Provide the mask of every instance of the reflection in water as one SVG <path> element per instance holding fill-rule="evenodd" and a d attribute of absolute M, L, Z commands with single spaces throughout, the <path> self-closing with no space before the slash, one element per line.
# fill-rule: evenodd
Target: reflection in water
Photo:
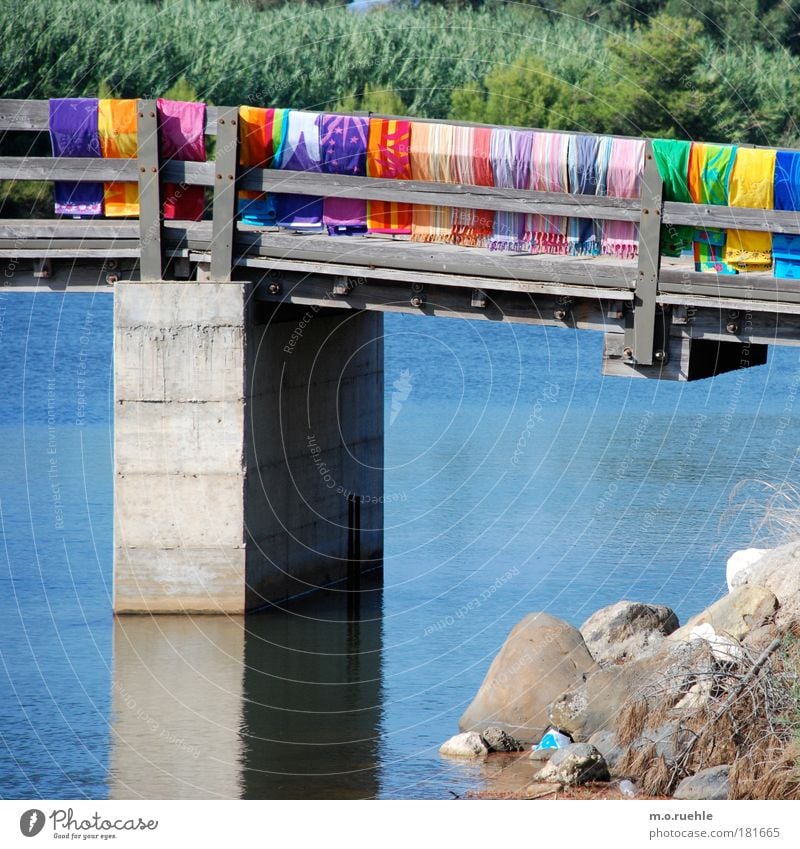
<path fill-rule="evenodd" d="M 379 739 L 382 716 L 382 578 L 377 569 L 362 578 L 359 606 L 348 605 L 348 594 L 340 591 L 319 593 L 292 607 L 291 612 L 273 611 L 246 619 L 243 728 L 244 736 L 243 797 L 248 798 L 364 798 L 377 796 L 379 771 Z"/>
<path fill-rule="evenodd" d="M 240 795 L 241 749 L 240 731 L 244 648 L 244 625 L 243 618 L 171 616 L 128 616 L 115 619 L 114 644 L 112 739 L 109 785 L 110 798 L 235 798 Z"/>
<path fill-rule="evenodd" d="M 323 592 L 293 605 L 289 611 L 274 610 L 244 618 L 160 616 L 156 617 L 120 617 L 115 621 L 112 749 L 109 785 L 111 798 L 360 798 L 377 796 L 381 706 L 382 594 L 379 571 L 363 582 L 357 606 L 342 591 Z"/>

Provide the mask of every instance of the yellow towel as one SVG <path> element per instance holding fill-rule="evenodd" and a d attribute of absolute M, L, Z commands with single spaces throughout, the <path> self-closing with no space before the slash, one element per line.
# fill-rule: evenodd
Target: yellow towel
<path fill-rule="evenodd" d="M 102 155 L 106 158 L 135 158 L 138 153 L 136 99 L 122 100 L 100 99 L 98 110 L 98 130 Z M 130 182 L 112 182 L 104 184 L 104 196 L 105 214 L 110 217 L 139 216 L 138 184 Z"/>
<path fill-rule="evenodd" d="M 729 206 L 772 210 L 774 205 L 773 189 L 776 151 L 738 148 L 729 181 Z M 772 259 L 772 237 L 770 233 L 744 230 L 728 230 L 723 259 L 741 271 L 770 270 Z"/>

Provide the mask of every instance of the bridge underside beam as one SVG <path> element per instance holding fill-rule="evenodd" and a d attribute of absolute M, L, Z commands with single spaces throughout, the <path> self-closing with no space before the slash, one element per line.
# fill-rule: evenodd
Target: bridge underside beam
<path fill-rule="evenodd" d="M 115 288 L 115 609 L 118 613 L 157 612 L 242 613 L 357 576 L 362 569 L 380 566 L 382 554 L 382 515 L 383 385 L 382 316 L 378 313 L 321 311 L 299 331 L 296 320 L 259 323 L 249 283 L 169 283 L 118 283 Z"/>

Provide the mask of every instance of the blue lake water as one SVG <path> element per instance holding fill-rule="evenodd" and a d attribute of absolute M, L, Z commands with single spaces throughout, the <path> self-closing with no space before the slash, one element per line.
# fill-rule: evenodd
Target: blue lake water
<path fill-rule="evenodd" d="M 767 497 L 759 480 L 776 485 L 796 480 L 800 351 L 775 347 L 766 366 L 691 384 L 600 377 L 600 334 L 408 316 L 386 316 L 386 521 L 384 587 L 368 593 L 358 621 L 332 596 L 308 600 L 294 612 L 229 620 L 179 618 L 116 623 L 111 615 L 113 490 L 112 298 L 108 296 L 0 293 L 0 535 L 0 797 L 191 796 L 293 797 L 447 797 L 479 782 L 481 768 L 445 762 L 435 750 L 451 734 L 508 631 L 527 612 L 543 609 L 579 625 L 596 608 L 626 598 L 670 604 L 683 621 L 725 591 L 724 563 L 730 552 L 753 543 Z M 168 766 L 158 760 L 166 746 L 173 752 Z"/>

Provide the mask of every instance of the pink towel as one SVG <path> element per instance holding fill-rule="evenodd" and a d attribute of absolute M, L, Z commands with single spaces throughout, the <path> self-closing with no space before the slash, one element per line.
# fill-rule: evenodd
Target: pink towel
<path fill-rule="evenodd" d="M 610 144 L 604 194 L 611 197 L 634 198 L 639 196 L 641 178 L 644 166 L 645 140 L 608 138 L 601 141 L 601 149 L 604 143 Z M 602 253 L 625 259 L 637 258 L 638 253 L 638 234 L 636 224 L 632 222 L 605 220 L 602 227 Z M 598 159 L 603 160 L 602 149 Z M 598 180 L 598 194 L 600 194 L 600 185 Z"/>
<path fill-rule="evenodd" d="M 569 192 L 569 150 L 571 135 L 556 133 L 534 132 L 531 162 L 531 189 L 535 191 Z M 533 252 L 556 253 L 569 253 L 568 232 L 568 219 L 564 216 L 548 216 L 537 214 L 530 214 L 526 216 L 525 235 L 525 242 L 529 243 Z"/>
<path fill-rule="evenodd" d="M 206 107 L 204 103 L 181 102 L 159 98 L 157 104 L 159 131 L 159 152 L 162 159 L 174 159 L 180 161 L 206 161 L 205 133 Z M 204 187 L 181 184 L 164 183 L 162 189 L 162 204 L 164 219 L 202 220 L 205 203 Z"/>

